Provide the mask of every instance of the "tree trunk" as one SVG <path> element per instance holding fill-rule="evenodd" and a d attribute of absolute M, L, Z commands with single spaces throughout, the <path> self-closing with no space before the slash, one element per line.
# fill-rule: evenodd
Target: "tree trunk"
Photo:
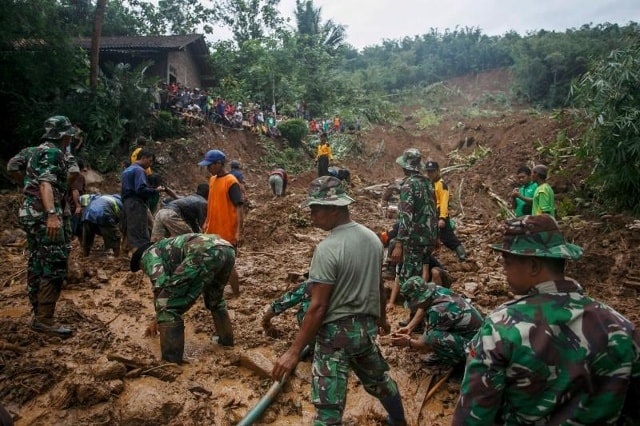
<path fill-rule="evenodd" d="M 102 31 L 103 21 L 107 0 L 97 0 L 96 9 L 94 17 L 94 25 L 92 39 L 90 69 L 90 85 L 92 89 L 96 89 L 97 87 L 99 68 L 99 62 L 100 40 Z"/>

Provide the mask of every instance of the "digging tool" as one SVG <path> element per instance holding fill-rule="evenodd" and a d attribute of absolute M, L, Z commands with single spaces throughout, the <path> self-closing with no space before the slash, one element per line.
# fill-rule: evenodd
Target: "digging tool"
<path fill-rule="evenodd" d="M 264 396 L 260 400 L 245 416 L 236 426 L 248 426 L 253 425 L 255 421 L 259 418 L 267 407 L 274 401 L 286 382 L 288 375 L 286 375 L 279 381 L 275 381 Z M 312 348 L 308 345 L 300 352 L 300 358 L 304 358 Z"/>

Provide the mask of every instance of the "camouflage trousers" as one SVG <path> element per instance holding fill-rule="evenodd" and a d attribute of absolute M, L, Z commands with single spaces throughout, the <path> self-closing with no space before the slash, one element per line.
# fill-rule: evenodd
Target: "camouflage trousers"
<path fill-rule="evenodd" d="M 226 309 L 226 302 L 224 298 L 224 289 L 235 263 L 235 250 L 229 246 L 215 246 L 192 257 L 188 264 L 183 264 L 173 273 L 180 276 L 174 279 L 163 281 L 167 284 L 160 286 L 153 284 L 154 300 L 157 322 L 161 323 L 181 321 L 182 315 L 190 309 L 202 293 L 206 308 L 212 311 Z"/>
<path fill-rule="evenodd" d="M 21 224 L 27 235 L 28 260 L 27 271 L 27 291 L 29 300 L 34 310 L 40 305 L 46 305 L 55 304 L 59 298 L 63 282 L 67 275 L 70 247 L 67 221 L 64 221 L 60 239 L 53 241 L 46 235 L 46 221 L 23 221 Z"/>
<path fill-rule="evenodd" d="M 403 251 L 402 266 L 398 276 L 401 288 L 408 279 L 414 276 L 422 276 L 423 265 L 429 264 L 429 259 L 433 250 L 428 246 L 403 246 Z"/>
<path fill-rule="evenodd" d="M 433 351 L 441 361 L 451 367 L 455 366 L 466 359 L 466 350 L 469 343 L 475 333 L 453 333 L 449 331 L 441 330 L 428 330 L 422 337 L 423 341 L 433 349 Z"/>
<path fill-rule="evenodd" d="M 375 341 L 377 330 L 376 317 L 358 315 L 348 317 L 323 325 L 317 335 L 312 369 L 313 377 L 311 399 L 316 409 L 314 425 L 329 425 L 340 424 L 345 406 L 348 378 L 350 369 L 354 372 L 368 393 L 379 399 L 397 395 L 399 391 L 396 383 L 388 374 L 389 367 L 380 352 Z"/>

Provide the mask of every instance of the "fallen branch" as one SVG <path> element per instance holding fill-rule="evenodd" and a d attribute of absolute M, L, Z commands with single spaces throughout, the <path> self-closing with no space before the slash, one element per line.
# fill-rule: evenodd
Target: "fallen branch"
<path fill-rule="evenodd" d="M 450 368 L 440 380 L 430 389 L 425 398 L 425 401 L 429 400 L 435 393 L 444 382 L 449 378 L 453 371 L 453 368 Z"/>
<path fill-rule="evenodd" d="M 278 257 L 278 255 L 274 253 L 265 252 L 259 251 L 243 251 L 242 255 L 243 254 L 244 255 L 248 254 L 249 255 L 264 255 L 274 257 Z"/>
<path fill-rule="evenodd" d="M 21 269 L 15 272 L 10 275 L 4 280 L 3 281 L 3 287 L 4 287 L 10 282 L 14 279 L 26 273 L 27 268 L 25 267 L 26 268 L 21 268 Z"/>
<path fill-rule="evenodd" d="M 496 201 L 501 209 L 506 212 L 507 218 L 513 218 L 516 216 L 515 215 L 511 208 L 509 203 L 507 202 L 485 185 L 483 185 L 484 187 L 487 191 L 488 195 Z"/>
<path fill-rule="evenodd" d="M 23 353 L 25 352 L 23 348 L 19 346 L 18 346 L 4 341 L 0 341 L 0 350 L 6 350 L 18 353 Z"/>

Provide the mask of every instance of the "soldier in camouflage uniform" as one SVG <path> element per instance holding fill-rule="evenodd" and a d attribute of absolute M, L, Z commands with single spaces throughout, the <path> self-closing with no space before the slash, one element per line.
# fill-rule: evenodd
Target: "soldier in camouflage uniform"
<path fill-rule="evenodd" d="M 400 188 L 400 200 L 398 206 L 398 218 L 399 228 L 391 258 L 394 263 L 402 263 L 399 279 L 401 288 L 409 277 L 422 275 L 423 264 L 427 264 L 438 238 L 438 219 L 433 186 L 429 179 L 420 173 L 421 163 L 421 152 L 413 147 L 404 151 L 403 155 L 395 160 L 403 169 L 405 176 Z"/>
<path fill-rule="evenodd" d="M 53 116 L 45 121 L 45 132 L 42 137 L 42 143 L 33 149 L 20 151 L 21 157 L 13 159 L 9 162 L 20 170 L 26 161 L 24 172 L 24 190 L 25 198 L 19 213 L 20 224 L 26 232 L 29 253 L 27 279 L 27 291 L 34 315 L 31 326 L 34 331 L 65 337 L 71 336 L 72 331 L 65 327 L 54 325 L 55 306 L 60 296 L 63 282 L 67 274 L 67 264 L 70 248 L 70 237 L 64 224 L 63 215 L 68 209 L 64 201 L 69 173 L 78 171 L 65 156 L 64 151 L 77 131 L 66 116 Z"/>
<path fill-rule="evenodd" d="M 469 342 L 476 333 L 483 321 L 482 314 L 461 296 L 446 288 L 439 286 L 432 282 L 426 283 L 422 277 L 416 276 L 408 279 L 402 289 L 403 295 L 413 309 L 416 310 L 416 314 L 407 326 L 400 329 L 393 335 L 391 341 L 392 345 L 414 348 L 421 352 L 426 352 L 431 354 L 426 363 L 428 365 L 444 364 L 450 367 L 454 367 L 464 362 L 466 355 L 465 351 Z M 425 333 L 418 339 L 412 339 L 410 333 L 424 320 Z"/>
<path fill-rule="evenodd" d="M 638 402 L 640 383 L 640 337 L 634 325 L 610 307 L 583 294 L 582 286 L 564 275 L 565 260 L 578 260 L 582 254 L 582 248 L 566 242 L 555 221 L 550 215 L 522 216 L 507 222 L 503 242 L 491 247 L 503 254 L 505 277 L 513 292 L 521 297 L 501 306 L 488 316 L 471 344 L 459 401 L 454 414 L 453 425 L 527 424 L 531 425 L 616 424 L 623 410 L 636 409 L 630 418 L 639 419 Z"/>
<path fill-rule="evenodd" d="M 201 234 L 189 233 L 146 244 L 138 248 L 131 258 L 130 269 L 134 272 L 142 268 L 152 282 L 156 315 L 160 336 L 162 359 L 171 362 L 182 363 L 184 348 L 184 326 L 182 315 L 188 311 L 202 293 L 205 305 L 211 311 L 218 336 L 218 343 L 225 346 L 233 346 L 233 331 L 223 295 L 225 286 L 235 263 L 235 252 L 232 245 L 215 234 Z"/>
<path fill-rule="evenodd" d="M 389 414 L 388 423 L 394 425 L 406 425 L 403 405 L 397 385 L 388 374 L 389 367 L 380 352 L 375 342 L 379 330 L 387 334 L 389 327 L 386 318 L 381 271 L 383 248 L 375 233 L 360 224 L 351 221 L 348 206 L 354 200 L 346 195 L 339 179 L 329 176 L 316 178 L 311 184 L 306 205 L 311 207 L 311 219 L 317 227 L 330 232 L 327 238 L 318 244 L 312 259 L 308 279 L 311 292 L 311 301 L 295 340 L 287 352 L 280 357 L 274 366 L 272 377 L 279 382 L 292 372 L 299 361 L 302 349 L 316 337 L 312 369 L 313 375 L 311 399 L 316 408 L 315 425 L 340 424 L 345 404 L 349 371 L 353 370 L 367 392 L 379 399 Z"/>
<path fill-rule="evenodd" d="M 296 318 L 299 326 L 301 325 L 305 314 L 310 303 L 310 297 L 309 280 L 303 282 L 295 288 L 289 291 L 265 307 L 263 312 L 262 323 L 263 328 L 267 334 L 272 333 L 271 319 L 275 316 L 279 315 L 288 309 L 299 304 L 300 304 L 300 308 L 296 314 Z"/>

